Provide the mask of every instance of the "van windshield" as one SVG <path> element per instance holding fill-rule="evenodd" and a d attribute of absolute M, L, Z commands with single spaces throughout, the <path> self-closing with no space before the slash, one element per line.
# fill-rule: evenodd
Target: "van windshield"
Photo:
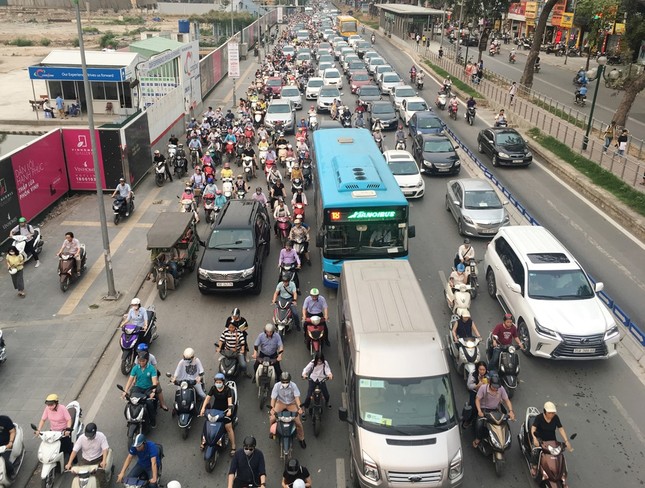
<path fill-rule="evenodd" d="M 405 379 L 387 379 L 362 377 L 358 379 L 358 406 L 359 422 L 362 427 L 371 431 L 393 435 L 423 435 L 448 430 L 456 425 L 456 416 L 451 385 L 448 374 L 443 376 Z"/>

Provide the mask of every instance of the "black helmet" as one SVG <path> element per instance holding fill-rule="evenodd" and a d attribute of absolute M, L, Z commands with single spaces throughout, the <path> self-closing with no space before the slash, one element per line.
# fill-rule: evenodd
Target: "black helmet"
<path fill-rule="evenodd" d="M 463 244 L 470 244 L 470 242 L 469 238 L 465 238 L 463 242 L 465 243 Z"/>
<path fill-rule="evenodd" d="M 499 388 L 501 385 L 501 381 L 498 373 L 496 372 L 492 372 L 489 377 L 490 385 L 491 386 L 495 388 Z"/>
<path fill-rule="evenodd" d="M 290 459 L 287 465 L 287 469 L 286 470 L 289 475 L 297 475 L 300 469 L 300 465 L 298 460 L 294 458 L 295 459 Z"/>
<path fill-rule="evenodd" d="M 291 382 L 291 377 L 290 373 L 286 372 L 282 372 L 281 376 L 280 377 L 280 382 L 287 383 L 287 382 Z"/>
<path fill-rule="evenodd" d="M 93 439 L 95 436 L 97 431 L 97 427 L 95 423 L 90 423 L 86 425 L 85 430 L 84 432 L 86 437 Z"/>
<path fill-rule="evenodd" d="M 241 315 L 241 312 L 239 308 L 234 308 L 231 314 L 232 317 L 236 317 Z"/>
<path fill-rule="evenodd" d="M 246 436 L 243 441 L 243 446 L 244 448 L 251 447 L 255 448 L 256 446 L 256 439 L 252 436 Z"/>

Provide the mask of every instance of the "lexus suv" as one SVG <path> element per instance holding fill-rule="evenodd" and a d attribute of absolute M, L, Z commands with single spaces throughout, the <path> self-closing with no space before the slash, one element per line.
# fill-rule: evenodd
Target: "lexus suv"
<path fill-rule="evenodd" d="M 198 287 L 202 294 L 217 292 L 250 290 L 257 295 L 262 291 L 262 269 L 265 258 L 270 254 L 270 222 L 266 207 L 252 200 L 231 200 L 222 209 L 210 235 L 206 240 L 206 246 L 198 269 Z"/>

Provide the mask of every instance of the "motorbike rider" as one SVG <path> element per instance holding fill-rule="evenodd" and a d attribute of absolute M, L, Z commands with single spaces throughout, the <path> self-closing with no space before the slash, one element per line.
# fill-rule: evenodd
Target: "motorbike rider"
<path fill-rule="evenodd" d="M 284 265 L 291 265 L 296 264 L 296 269 L 300 269 L 301 265 L 300 257 L 293 247 L 293 242 L 288 239 L 285 244 L 285 247 L 280 251 L 278 265 L 279 270 Z M 294 280 L 298 287 L 297 273 L 294 273 Z"/>
<path fill-rule="evenodd" d="M 220 173 L 220 175 L 222 179 L 227 178 L 233 178 L 233 171 L 230 167 L 230 163 L 226 162 L 228 163 L 224 163 L 223 167 Z"/>
<path fill-rule="evenodd" d="M 256 448 L 256 439 L 252 436 L 246 436 L 243 442 L 243 448 L 235 451 L 228 473 L 228 481 L 227 488 L 241 488 L 251 486 L 256 486 L 260 488 L 266 488 L 266 473 L 264 456 L 261 450 Z"/>
<path fill-rule="evenodd" d="M 328 327 L 327 323 L 329 319 L 328 306 L 326 301 L 317 288 L 312 288 L 309 295 L 304 300 L 302 308 L 302 316 L 303 320 L 316 316 L 323 318 L 324 330 L 324 340 L 326 345 L 330 347 Z"/>
<path fill-rule="evenodd" d="M 183 380 L 192 380 L 196 381 L 194 387 L 197 394 L 202 400 L 206 397 L 203 386 L 204 369 L 200 359 L 195 357 L 195 351 L 189 347 L 183 351 L 183 359 L 178 362 L 175 372 L 170 378 L 171 384 L 176 381 L 180 382 Z"/>
<path fill-rule="evenodd" d="M 480 338 L 481 336 L 468 310 L 463 310 L 460 318 L 453 323 L 451 331 L 454 342 L 457 343 L 459 339 L 466 339 L 474 337 Z"/>
<path fill-rule="evenodd" d="M 137 364 L 132 369 L 122 395 L 123 399 L 132 390 L 146 395 L 146 397 L 152 400 L 155 398 L 158 382 L 157 369 L 149 363 L 149 352 L 138 352 Z M 152 402 L 146 402 L 146 407 L 148 411 L 151 427 L 156 428 L 156 409 Z"/>
<path fill-rule="evenodd" d="M 151 353 L 150 353 L 148 344 L 144 342 L 137 345 L 137 352 L 148 352 L 149 359 L 148 360 L 153 367 L 157 369 L 157 377 L 160 378 L 160 373 L 158 367 L 158 363 L 156 357 Z M 165 411 L 169 410 L 165 402 L 163 394 L 163 390 L 160 383 L 159 383 L 156 389 L 156 396 L 159 401 L 160 407 Z"/>
<path fill-rule="evenodd" d="M 419 70 L 419 71 L 416 77 L 417 86 L 423 85 L 424 81 L 425 74 L 423 70 Z"/>
<path fill-rule="evenodd" d="M 81 455 L 78 460 L 78 465 L 91 465 L 98 464 L 99 468 L 95 474 L 99 487 L 106 487 L 106 477 L 105 468 L 111 466 L 111 459 L 108 464 L 109 446 L 106 436 L 99 431 L 95 423 L 88 423 L 85 428 L 84 433 L 77 438 L 65 469 L 69 471 L 78 455 L 81 450 Z"/>
<path fill-rule="evenodd" d="M 483 361 L 478 361 L 475 366 L 475 370 L 468 376 L 467 383 L 467 388 L 469 392 L 469 404 L 471 411 L 471 415 L 467 418 L 462 418 L 462 424 L 463 428 L 468 428 L 476 417 L 475 400 L 477 392 L 481 386 L 488 383 L 489 379 L 489 372 L 486 363 Z"/>
<path fill-rule="evenodd" d="M 276 289 L 272 298 L 272 304 L 276 304 L 279 297 L 286 300 L 291 300 L 291 310 L 295 326 L 297 331 L 301 331 L 300 320 L 296 306 L 297 305 L 298 289 L 296 283 L 292 280 L 293 276 L 289 275 L 288 273 L 284 273 L 281 277 L 279 282 L 276 287 Z"/>
<path fill-rule="evenodd" d="M 292 169 L 291 173 L 291 177 L 292 181 L 298 180 L 302 180 L 303 176 L 302 171 L 299 164 L 295 163 Z"/>
<path fill-rule="evenodd" d="M 364 111 L 362 111 L 356 110 L 356 112 L 355 127 L 360 128 L 364 128 L 365 124 L 364 115 L 363 116 Z"/>
<path fill-rule="evenodd" d="M 499 345 L 511 345 L 514 340 L 520 349 L 524 350 L 524 346 L 518 335 L 517 328 L 513 322 L 513 315 L 508 313 L 503 315 L 503 321 L 495 326 L 492 332 L 492 346 L 493 348 L 490 361 L 488 366 L 491 371 L 497 369 L 499 361 L 500 351 Z"/>
<path fill-rule="evenodd" d="M 250 190 L 250 186 L 245 182 L 243 175 L 239 174 L 238 174 L 236 179 L 234 182 L 234 188 L 235 192 L 237 192 L 241 191 L 245 194 Z"/>
<path fill-rule="evenodd" d="M 264 330 L 257 337 L 254 344 L 254 351 L 252 357 L 255 360 L 254 365 L 254 371 L 256 371 L 260 365 L 260 360 L 263 358 L 275 359 L 274 365 L 275 378 L 279 378 L 282 372 L 280 364 L 284 350 L 282 339 L 280 335 L 275 332 L 275 326 L 271 322 L 264 325 Z M 279 293 L 277 287 L 273 302 L 275 304 L 275 296 Z M 296 293 L 294 293 L 294 303 L 295 301 Z M 281 282 L 278 286 L 279 288 L 282 284 Z M 255 383 L 255 375 L 253 381 Z"/>
<path fill-rule="evenodd" d="M 277 237 L 278 234 L 278 219 L 286 217 L 287 219 L 291 219 L 291 213 L 288 207 L 282 198 L 278 198 L 278 202 L 274 210 L 273 215 L 274 219 L 276 220 L 274 224 L 274 232 Z M 272 188 L 272 198 L 275 195 L 274 188 Z"/>
<path fill-rule="evenodd" d="M 470 96 L 466 103 L 467 107 L 467 109 L 472 109 L 470 108 L 476 109 L 476 104 L 477 104 L 473 96 Z M 465 116 L 466 118 L 466 113 Z"/>
<path fill-rule="evenodd" d="M 511 420 L 515 420 L 512 404 L 505 390 L 497 373 L 491 373 L 488 382 L 480 387 L 477 392 L 475 399 L 475 405 L 477 410 L 478 418 L 475 427 L 475 439 L 473 442 L 473 447 L 477 448 L 485 429 L 484 410 L 498 410 L 500 404 L 504 403 L 509 416 Z"/>
<path fill-rule="evenodd" d="M 292 227 L 290 231 L 288 239 L 291 241 L 296 241 L 302 238 L 303 240 L 303 249 L 302 253 L 308 265 L 311 266 L 311 261 L 309 251 L 309 228 L 302 225 L 302 218 L 296 218 Z"/>
<path fill-rule="evenodd" d="M 276 178 L 271 186 L 270 190 L 270 194 L 271 202 L 275 205 L 276 200 L 280 201 L 285 199 L 286 195 L 286 189 L 283 182 L 281 178 Z M 271 175 L 274 169 L 278 168 L 272 168 L 272 172 L 269 174 Z"/>
<path fill-rule="evenodd" d="M 416 66 L 415 67 L 414 63 L 409 71 L 410 79 L 413 83 L 414 82 L 416 78 L 417 70 Z"/>
<path fill-rule="evenodd" d="M 222 190 L 218 189 L 217 189 L 215 193 L 216 195 L 214 203 L 216 208 L 223 208 L 224 206 L 227 202 L 227 198 L 223 195 Z"/>
<path fill-rule="evenodd" d="M 538 55 L 535 60 L 535 61 L 534 65 L 535 69 L 539 70 L 540 66 L 540 62 L 541 60 L 539 55 Z"/>
<path fill-rule="evenodd" d="M 125 178 L 121 177 L 119 183 L 110 198 L 114 198 L 118 192 L 120 197 L 125 198 L 126 204 L 126 217 L 129 217 L 130 203 L 132 196 L 132 190 L 129 184 L 126 183 Z"/>
<path fill-rule="evenodd" d="M 276 142 L 276 146 L 278 147 L 282 145 L 287 146 L 288 144 L 288 142 L 283 132 L 280 132 L 279 136 Z"/>
<path fill-rule="evenodd" d="M 188 147 L 190 151 L 196 150 L 198 153 L 198 157 L 201 158 L 202 156 L 203 147 L 201 141 L 197 136 L 193 136 L 190 140 L 188 144 Z"/>
<path fill-rule="evenodd" d="M 38 436 L 46 421 L 49 420 L 50 426 L 50 430 L 64 433 L 60 440 L 60 449 L 67 457 L 72 451 L 73 445 L 70 437 L 72 425 L 72 418 L 66 406 L 59 405 L 59 398 L 57 394 L 50 394 L 46 397 L 45 404 L 46 405 L 37 428 L 34 435 Z"/>
<path fill-rule="evenodd" d="M 315 356 L 305 367 L 302 372 L 302 378 L 308 380 L 308 391 L 302 406 L 306 409 L 310 409 L 309 408 L 316 384 L 316 381 L 320 382 L 319 386 L 324 398 L 328 409 L 332 408 L 330 401 L 330 395 L 325 382 L 322 382 L 323 379 L 331 380 L 334 378 L 329 364 L 325 358 L 321 350 Z"/>
<path fill-rule="evenodd" d="M 218 189 L 217 185 L 215 183 L 214 177 L 209 175 L 206 180 L 206 184 L 203 191 L 204 196 L 207 195 L 215 195 Z"/>
<path fill-rule="evenodd" d="M 216 352 L 219 353 L 224 350 L 236 352 L 240 368 L 248 378 L 252 378 L 252 376 L 247 370 L 247 365 L 245 355 L 247 351 L 247 345 L 245 333 L 241 331 L 236 327 L 235 323 L 231 321 L 227 322 L 227 326 L 220 336 L 218 343 L 216 343 Z"/>
<path fill-rule="evenodd" d="M 275 414 L 282 412 L 284 410 L 299 413 L 295 418 L 296 430 L 298 440 L 302 449 L 306 449 L 306 444 L 302 422 L 306 417 L 305 412 L 300 397 L 300 391 L 295 383 L 291 379 L 291 374 L 287 372 L 283 372 L 280 376 L 280 381 L 275 383 L 272 390 L 271 397 L 270 424 L 275 424 L 277 420 Z"/>
<path fill-rule="evenodd" d="M 470 260 L 475 258 L 475 251 L 470 242 L 469 238 L 465 238 L 462 245 L 460 245 L 454 259 L 454 266 L 457 267 L 461 263 L 467 265 Z"/>
<path fill-rule="evenodd" d="M 141 334 L 145 336 L 148 329 L 148 318 L 147 309 L 141 305 L 141 300 L 135 297 L 131 300 L 130 307 L 121 324 L 121 327 L 127 323 L 136 325 L 141 328 Z M 145 340 L 142 342 L 150 342 Z"/>
<path fill-rule="evenodd" d="M 575 102 L 579 102 L 586 99 L 587 92 L 588 90 L 586 85 L 583 85 L 575 91 Z"/>
<path fill-rule="evenodd" d="M 161 466 L 161 460 L 162 454 L 157 444 L 147 440 L 143 434 L 138 434 L 129 450 L 128 455 L 125 460 L 122 468 L 117 477 L 116 483 L 122 483 L 126 470 L 134 458 L 137 457 L 137 464 L 128 472 L 128 477 L 138 479 L 141 475 L 146 474 L 148 479 L 148 488 L 158 488 L 159 474 Z"/>
<path fill-rule="evenodd" d="M 452 271 L 449 277 L 448 282 L 446 286 L 446 293 L 449 301 L 449 305 L 451 309 L 454 307 L 454 294 L 453 290 L 458 287 L 462 284 L 467 284 L 468 276 L 465 271 L 466 269 L 464 265 L 461 263 L 457 265 L 456 269 Z"/>
<path fill-rule="evenodd" d="M 452 84 L 452 82 L 449 76 L 445 78 L 442 85 L 443 87 L 443 92 L 447 94 L 450 93 Z"/>
<path fill-rule="evenodd" d="M 204 416 L 205 410 L 213 409 L 225 412 L 224 425 L 230 441 L 231 449 L 230 455 L 233 456 L 236 448 L 235 436 L 233 427 L 232 418 L 234 414 L 234 401 L 232 389 L 226 384 L 224 374 L 218 372 L 214 377 L 214 384 L 209 390 L 202 404 L 199 416 Z M 205 439 L 202 435 L 201 440 L 200 448 L 202 451 L 205 447 Z"/>
<path fill-rule="evenodd" d="M 170 139 L 169 137 L 168 144 L 169 144 L 177 146 L 179 142 L 179 139 L 173 134 L 171 134 Z"/>
<path fill-rule="evenodd" d="M 14 442 L 17 432 L 17 430 L 11 418 L 5 415 L 0 415 L 0 447 L 5 447 L 5 451 L 0 456 L 4 457 L 5 464 L 5 468 L 8 479 L 12 480 L 15 474 L 14 466 L 10 461 L 11 453 L 14 446 Z"/>
<path fill-rule="evenodd" d="M 165 171 L 165 175 L 172 183 L 173 179 L 172 176 L 170 172 L 169 166 L 166 162 L 166 158 L 159 150 L 155 150 L 154 153 L 153 162 L 156 167 L 156 163 L 163 162 L 164 164 Z"/>
<path fill-rule="evenodd" d="M 498 114 L 495 118 L 495 127 L 499 127 L 501 125 L 506 125 L 507 121 L 505 115 L 504 109 L 501 109 Z"/>
<path fill-rule="evenodd" d="M 585 85 L 587 84 L 587 76 L 584 67 L 580 67 L 580 68 L 576 75 L 576 81 L 578 84 Z"/>
<path fill-rule="evenodd" d="M 399 124 L 398 129 L 395 134 L 395 147 L 400 142 L 404 143 L 403 144 L 403 148 L 405 149 L 406 145 L 406 137 L 405 133 L 401 124 Z"/>
<path fill-rule="evenodd" d="M 301 487 L 312 488 L 312 482 L 310 473 L 306 467 L 301 465 L 297 459 L 293 458 L 289 460 L 289 461 L 282 475 L 281 488 L 298 488 L 298 481 L 302 481 Z"/>
<path fill-rule="evenodd" d="M 81 276 L 81 249 L 80 242 L 74 236 L 73 232 L 70 231 L 65 234 L 65 239 L 57 255 L 59 257 L 63 254 L 73 255 L 76 263 L 76 270 L 77 276 Z"/>
<path fill-rule="evenodd" d="M 534 448 L 532 452 L 531 467 L 531 476 L 535 477 L 541 449 L 541 442 L 556 441 L 556 428 L 562 437 L 569 452 L 573 452 L 573 448 L 563 427 L 557 412 L 556 405 L 550 401 L 546 401 L 543 407 L 543 412 L 535 417 L 530 432 L 532 441 Z"/>
<path fill-rule="evenodd" d="M 453 93 L 448 103 L 448 108 L 449 112 L 457 112 L 458 110 L 458 100 L 456 94 Z"/>
<path fill-rule="evenodd" d="M 264 195 L 263 190 L 261 187 L 257 187 L 255 192 L 252 197 L 252 200 L 257 201 L 262 205 L 266 207 L 268 207 L 268 201 L 266 197 L 266 195 Z"/>
<path fill-rule="evenodd" d="M 258 168 L 257 160 L 255 156 L 255 150 L 254 150 L 250 140 L 246 141 L 242 154 L 243 157 L 250 157 L 252 160 L 252 174 L 254 178 L 256 175 L 256 171 Z"/>
<path fill-rule="evenodd" d="M 442 47 L 440 47 L 438 52 L 438 56 L 440 60 L 443 56 L 444 52 Z"/>

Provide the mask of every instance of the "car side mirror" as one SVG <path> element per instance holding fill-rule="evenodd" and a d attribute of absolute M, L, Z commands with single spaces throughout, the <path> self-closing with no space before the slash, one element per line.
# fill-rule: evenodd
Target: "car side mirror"
<path fill-rule="evenodd" d="M 602 282 L 596 282 L 594 286 L 594 290 L 596 293 L 602 291 L 604 288 L 604 283 Z"/>
<path fill-rule="evenodd" d="M 454 205 L 459 207 L 460 206 L 460 202 L 457 200 L 453 200 L 453 203 Z"/>
<path fill-rule="evenodd" d="M 317 234 L 316 237 L 316 247 L 323 247 L 323 235 L 321 234 Z"/>
<path fill-rule="evenodd" d="M 512 292 L 519 294 L 521 294 L 521 288 L 519 284 L 515 283 L 511 283 L 510 285 L 509 283 L 509 287 Z"/>
<path fill-rule="evenodd" d="M 504 206 L 509 204 L 509 201 L 503 201 L 502 204 Z"/>

